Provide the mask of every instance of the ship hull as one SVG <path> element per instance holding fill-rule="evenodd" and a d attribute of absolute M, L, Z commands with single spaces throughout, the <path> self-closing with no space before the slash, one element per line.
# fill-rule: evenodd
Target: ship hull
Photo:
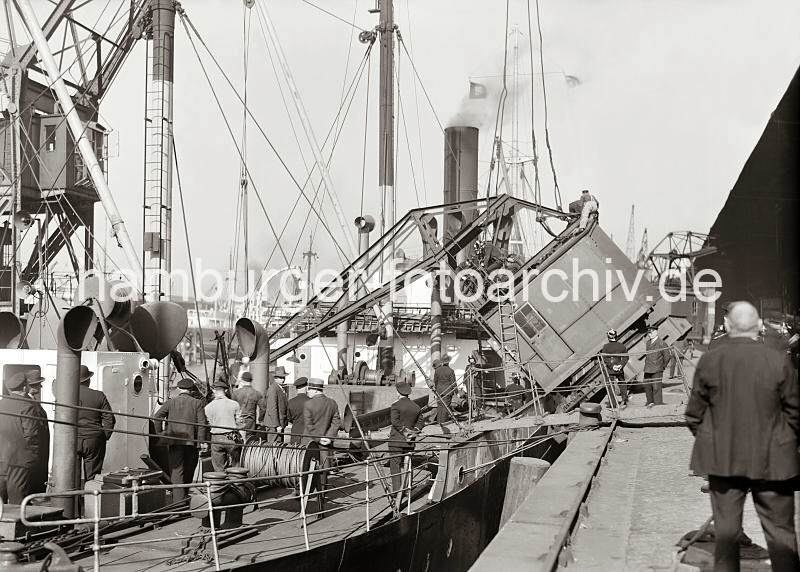
<path fill-rule="evenodd" d="M 272 572 L 322 572 L 327 571 L 402 572 L 462 572 L 468 570 L 499 530 L 511 458 L 506 458 L 458 492 L 411 515 L 407 515 L 366 532 L 320 546 L 306 552 L 297 553 L 266 562 L 262 561 L 235 567 L 236 571 L 268 569 Z M 563 448 L 549 441 L 528 450 L 525 456 L 538 457 L 553 461 Z"/>

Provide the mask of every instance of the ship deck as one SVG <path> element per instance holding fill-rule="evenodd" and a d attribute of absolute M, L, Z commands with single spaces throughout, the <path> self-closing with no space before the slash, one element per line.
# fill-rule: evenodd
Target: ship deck
<path fill-rule="evenodd" d="M 214 570 L 215 566 L 210 530 L 202 527 L 199 518 L 190 517 L 153 529 L 128 530 L 115 534 L 102 535 L 100 557 L 101 570 L 117 571 L 206 570 Z M 225 568 L 272 559 L 306 550 L 300 516 L 300 502 L 290 489 L 266 489 L 256 499 L 265 505 L 246 508 L 243 517 L 243 528 L 236 532 L 217 529 L 218 556 L 220 567 Z M 328 488 L 339 488 L 329 494 L 326 506 L 327 517 L 308 523 L 308 537 L 310 549 L 364 531 L 366 524 L 366 491 L 363 465 L 345 469 L 329 476 Z M 373 469 L 371 477 L 369 513 L 371 524 L 390 513 L 389 503 Z M 94 556 L 90 553 L 75 562 L 87 569 L 92 569 Z M 412 504 L 412 510 L 418 509 L 426 500 L 424 495 Z M 309 513 L 315 512 L 314 503 L 309 501 Z M 389 475 L 388 468 L 382 467 L 383 473 Z M 415 483 L 422 477 L 415 476 Z"/>

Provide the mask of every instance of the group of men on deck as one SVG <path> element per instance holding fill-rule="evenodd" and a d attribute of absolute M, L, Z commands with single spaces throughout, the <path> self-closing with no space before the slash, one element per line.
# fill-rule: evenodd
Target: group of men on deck
<path fill-rule="evenodd" d="M 289 399 L 283 384 L 287 376 L 285 369 L 279 366 L 271 373 L 265 394 L 252 387 L 253 375 L 246 370 L 239 375 L 238 386 L 232 390 L 224 376 L 220 376 L 212 385 L 213 398 L 208 403 L 198 394 L 194 381 L 185 378 L 178 382 L 176 395 L 163 404 L 154 415 L 156 422 L 156 431 L 162 438 L 169 451 L 168 459 L 170 480 L 176 484 L 192 483 L 199 458 L 199 452 L 209 451 L 215 472 L 238 465 L 245 439 L 256 438 L 269 443 L 283 443 L 286 435 L 290 444 L 305 444 L 315 440 L 321 449 L 321 463 L 324 467 L 329 463 L 332 452 L 332 443 L 340 428 L 341 422 L 336 402 L 324 395 L 324 383 L 321 379 L 302 377 L 293 382 L 298 394 Z M 176 487 L 173 492 L 174 500 L 184 499 L 187 488 Z M 325 486 L 325 474 L 320 474 L 320 486 Z"/>

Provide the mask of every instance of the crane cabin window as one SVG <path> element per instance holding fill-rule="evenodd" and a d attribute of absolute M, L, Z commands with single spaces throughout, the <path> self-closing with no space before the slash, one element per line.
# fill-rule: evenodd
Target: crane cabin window
<path fill-rule="evenodd" d="M 46 140 L 45 150 L 48 152 L 52 152 L 56 150 L 56 125 L 45 125 L 45 142 Z"/>
<path fill-rule="evenodd" d="M 529 303 L 524 303 L 517 311 L 514 315 L 514 320 L 517 325 L 529 339 L 533 338 L 548 326 L 541 317 Z"/>

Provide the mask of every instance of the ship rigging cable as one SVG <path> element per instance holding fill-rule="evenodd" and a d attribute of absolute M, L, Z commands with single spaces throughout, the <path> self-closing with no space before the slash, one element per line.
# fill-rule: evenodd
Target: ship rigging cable
<path fill-rule="evenodd" d="M 554 192 L 556 201 L 556 205 L 559 210 L 563 210 L 561 196 L 557 178 L 549 132 L 548 107 L 547 98 L 546 81 L 544 72 L 543 53 L 543 41 L 540 16 L 539 0 L 535 0 L 536 4 L 536 11 L 537 25 L 539 40 L 539 57 L 543 98 L 544 125 L 546 146 L 548 150 L 548 155 L 554 183 Z M 527 0 L 528 6 L 528 15 L 530 23 L 530 0 Z"/>
<path fill-rule="evenodd" d="M 509 16 L 510 0 L 506 0 L 505 17 L 504 49 L 503 56 L 503 73 L 502 88 L 498 104 L 494 134 L 495 138 L 502 146 L 502 140 L 505 104 L 507 93 L 507 71 L 508 49 L 509 23 Z M 501 182 L 500 170 L 497 171 L 495 179 L 495 196 L 499 194 L 499 189 Z M 494 154 L 496 148 L 492 145 L 492 153 Z M 500 156 L 497 161 L 504 160 Z M 487 198 L 489 195 L 489 189 L 487 189 Z M 489 179 L 489 184 L 491 184 L 491 175 Z"/>
<path fill-rule="evenodd" d="M 355 24 L 355 21 L 351 22 L 335 14 L 308 0 L 299 0 L 302 2 L 316 9 L 349 26 L 362 32 L 366 31 L 365 29 Z"/>
<path fill-rule="evenodd" d="M 529 56 L 531 79 L 531 93 L 530 97 L 531 117 L 531 128 L 534 176 L 534 200 L 537 204 L 541 204 L 541 195 L 538 150 L 536 135 L 535 122 L 534 90 L 532 88 L 534 73 L 534 59 L 532 25 L 530 9 L 530 0 L 527 0 L 528 29 Z M 560 196 L 556 194 L 556 208 L 562 210 Z"/>
<path fill-rule="evenodd" d="M 186 23 L 189 18 L 182 13 L 179 13 L 191 45 L 201 67 L 203 73 L 228 131 L 232 139 L 250 183 L 252 184 L 262 210 L 266 218 L 270 230 L 278 243 L 278 247 L 287 265 L 290 265 L 289 260 L 278 239 L 278 235 L 267 210 L 260 193 L 250 172 L 249 166 L 243 159 L 243 154 L 234 134 L 231 126 L 222 106 L 212 82 L 198 51 L 194 40 Z M 268 139 L 268 143 L 287 171 L 292 179 L 297 184 L 296 180 L 289 170 L 282 157 L 278 154 L 277 150 Z M 238 99 L 242 100 L 241 95 Z"/>
<path fill-rule="evenodd" d="M 196 279 L 194 271 L 192 250 L 189 235 L 183 191 L 176 145 L 174 136 L 172 139 L 172 147 L 176 177 L 177 188 L 180 202 L 184 233 L 186 242 L 188 262 L 193 292 L 195 310 L 197 315 L 201 354 L 203 362 L 206 379 L 206 383 L 210 383 L 207 360 L 206 356 L 203 329 L 197 291 Z"/>
<path fill-rule="evenodd" d="M 190 31 L 193 31 L 197 40 L 204 48 L 237 98 L 242 101 L 241 96 L 226 73 L 189 18 L 185 13 L 181 12 L 180 16 L 181 22 L 186 30 L 191 44 L 209 85 L 216 98 L 216 94 Z M 287 174 L 304 199 L 313 207 L 313 203 L 308 197 L 304 189 L 294 175 L 283 158 L 249 108 L 248 114 Z M 318 209 L 313 210 L 331 238 L 336 249 L 343 254 L 342 249 L 330 228 L 324 220 L 322 213 Z M 254 188 L 262 210 L 269 219 L 263 200 L 255 185 L 252 175 L 247 168 L 247 175 Z M 229 133 L 233 138 L 238 153 L 242 153 L 226 119 Z M 277 240 L 277 234 L 274 229 L 270 221 L 270 228 Z M 218 99 L 218 107 L 225 118 L 224 112 Z M 285 258 L 286 258 L 283 248 L 279 246 Z"/>
<path fill-rule="evenodd" d="M 328 165 L 332 161 L 333 155 L 343 131 L 344 124 L 356 95 L 356 91 L 364 74 L 365 66 L 367 70 L 367 83 L 370 79 L 368 74 L 372 44 L 369 45 L 346 91 L 347 105 L 342 101 L 324 139 L 323 146 L 325 146 L 333 133 L 334 137 L 328 159 Z M 322 181 L 318 183 L 303 225 L 304 229 L 307 225 L 311 214 L 318 214 L 314 206 L 320 193 Z M 279 239 L 282 239 L 302 196 L 298 194 L 280 232 Z M 268 267 L 278 245 L 274 245 L 264 265 L 264 272 Z M 313 168 L 307 175 L 303 185 L 303 190 L 307 187 L 313 175 Z M 299 243 L 299 238 L 291 257 L 293 261 Z M 257 290 L 261 284 L 262 275 L 256 285 Z"/>

